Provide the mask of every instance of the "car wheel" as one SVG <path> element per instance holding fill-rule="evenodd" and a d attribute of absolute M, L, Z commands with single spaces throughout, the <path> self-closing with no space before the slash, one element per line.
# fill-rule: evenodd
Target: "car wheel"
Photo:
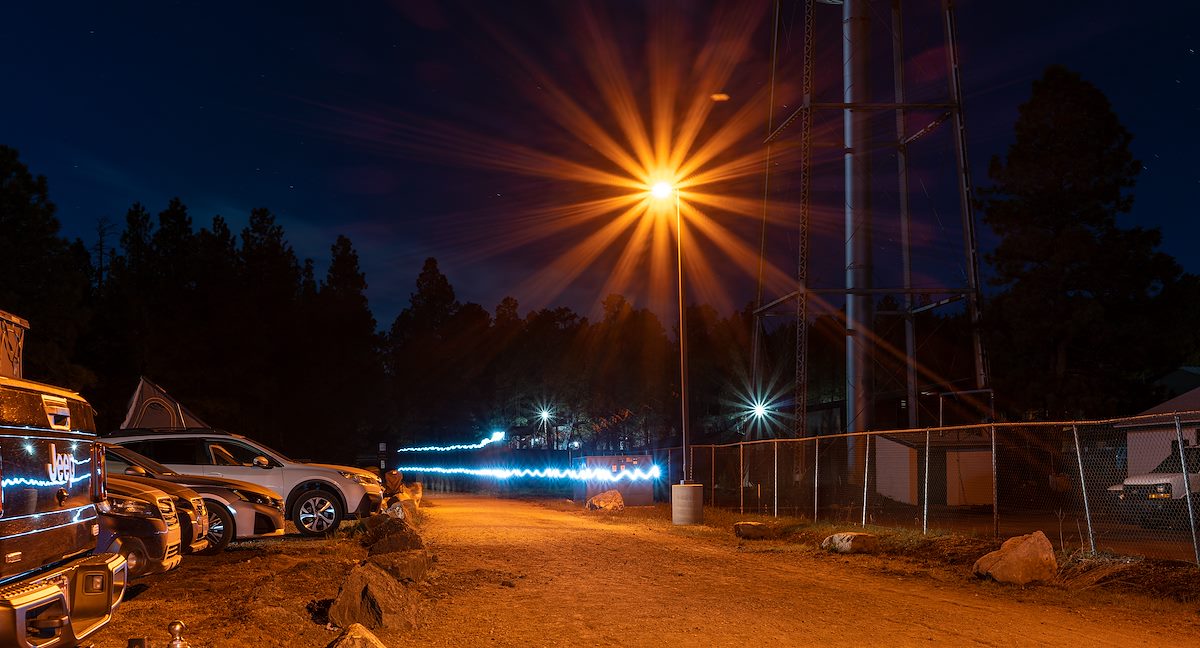
<path fill-rule="evenodd" d="M 204 500 L 209 513 L 209 525 L 206 537 L 209 544 L 204 550 L 196 552 L 201 555 L 212 555 L 222 552 L 232 540 L 236 532 L 236 527 L 233 517 L 223 504 L 214 500 Z"/>
<path fill-rule="evenodd" d="M 297 499 L 293 509 L 292 520 L 302 534 L 315 536 L 335 531 L 341 523 L 343 516 L 342 508 L 336 496 L 324 490 L 314 489 L 302 493 Z"/>

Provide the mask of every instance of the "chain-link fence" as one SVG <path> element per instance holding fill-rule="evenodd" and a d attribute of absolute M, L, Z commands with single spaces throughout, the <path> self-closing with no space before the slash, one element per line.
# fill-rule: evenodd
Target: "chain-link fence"
<path fill-rule="evenodd" d="M 1196 535 L 1200 518 L 1200 411 L 1185 412 L 1100 421 L 979 425 L 848 434 L 688 447 L 687 480 L 705 485 L 705 505 L 747 512 L 805 517 L 812 520 L 905 527 L 924 531 L 941 530 L 1007 537 L 1042 530 L 1060 550 L 1080 549 L 1200 562 Z M 683 453 L 679 447 L 655 451 L 655 458 L 667 476 L 664 486 L 683 480 Z"/>

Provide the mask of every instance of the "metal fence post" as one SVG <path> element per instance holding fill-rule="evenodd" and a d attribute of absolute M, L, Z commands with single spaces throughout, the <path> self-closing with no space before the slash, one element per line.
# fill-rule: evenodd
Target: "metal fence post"
<path fill-rule="evenodd" d="M 773 443 L 774 462 L 773 491 L 773 499 L 774 517 L 778 518 L 778 490 L 779 486 L 778 479 L 778 442 L 776 439 Z"/>
<path fill-rule="evenodd" d="M 739 478 L 738 482 L 739 498 L 739 513 L 744 513 L 744 460 L 744 445 L 739 443 Z"/>
<path fill-rule="evenodd" d="M 667 471 L 668 475 L 667 484 L 673 484 L 674 482 L 672 478 L 672 449 L 668 447 L 668 452 Z"/>
<path fill-rule="evenodd" d="M 998 524 L 998 483 L 996 429 L 995 425 L 991 425 L 991 453 L 992 475 L 993 486 L 992 490 L 993 510 L 993 529 L 994 537 L 999 537 Z"/>
<path fill-rule="evenodd" d="M 930 430 L 927 429 L 925 435 L 924 469 L 923 492 L 922 519 L 922 530 L 923 534 L 927 534 L 928 528 L 928 519 L 929 481 L 930 463 L 929 459 L 930 451 Z"/>
<path fill-rule="evenodd" d="M 1090 511 L 1090 507 L 1084 473 L 1077 425 L 1072 425 L 1072 430 L 1077 457 L 1077 461 L 1084 506 L 1084 510 L 1088 529 L 1090 549 L 1092 554 L 1096 553 L 1095 539 Z"/>
<path fill-rule="evenodd" d="M 862 525 L 865 528 L 867 520 L 867 509 L 868 489 L 870 469 L 870 446 L 871 436 L 864 436 L 864 451 L 865 455 L 864 459 L 863 492 Z"/>
<path fill-rule="evenodd" d="M 711 446 L 710 477 L 710 505 L 716 507 L 715 492 L 715 445 Z"/>
<path fill-rule="evenodd" d="M 1184 488 L 1184 495 L 1188 512 L 1189 524 L 1196 563 L 1200 565 L 1200 547 L 1197 543 L 1197 539 L 1194 508 L 1189 475 L 1189 466 L 1187 462 L 1179 415 L 1175 415 L 1174 420 Z"/>
<path fill-rule="evenodd" d="M 814 450 L 813 454 L 814 458 L 814 478 L 813 516 L 812 519 L 813 523 L 816 523 L 818 515 L 819 499 L 819 438 L 814 438 Z"/>
<path fill-rule="evenodd" d="M 683 479 L 690 484 L 692 481 L 692 474 L 694 471 L 694 446 L 688 446 L 687 467 L 687 472 L 690 474 L 684 474 Z"/>

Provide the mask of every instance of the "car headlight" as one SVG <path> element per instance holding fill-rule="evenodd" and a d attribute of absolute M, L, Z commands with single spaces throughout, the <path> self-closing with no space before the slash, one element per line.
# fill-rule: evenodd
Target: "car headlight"
<path fill-rule="evenodd" d="M 110 493 L 105 501 L 100 503 L 96 506 L 101 512 L 109 514 L 129 517 L 152 518 L 160 516 L 157 506 L 140 500 L 114 495 Z"/>
<path fill-rule="evenodd" d="M 381 485 L 381 480 L 376 477 L 348 471 L 338 471 L 345 478 L 364 486 Z"/>
<path fill-rule="evenodd" d="M 252 491 L 236 489 L 230 489 L 232 493 L 240 499 L 246 501 L 257 504 L 271 506 L 271 498 Z"/>

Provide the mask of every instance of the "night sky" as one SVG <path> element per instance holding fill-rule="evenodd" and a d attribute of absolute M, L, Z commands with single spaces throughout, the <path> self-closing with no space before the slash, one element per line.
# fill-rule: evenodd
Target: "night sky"
<path fill-rule="evenodd" d="M 509 173 L 475 163 L 470 149 L 510 142 L 570 157 L 587 153 L 578 140 L 549 124 L 538 96 L 545 90 L 519 59 L 535 60 L 550 80 L 605 123 L 604 108 L 582 69 L 577 6 L 570 2 L 432 2 L 397 0 L 386 3 L 7 3 L 0 11 L 0 65 L 6 90 L 0 104 L 0 142 L 17 148 L 32 171 L 46 176 L 66 235 L 94 242 L 97 218 L 107 217 L 119 226 L 129 205 L 138 200 L 157 213 L 173 195 L 184 199 L 198 228 L 220 213 L 239 230 L 252 207 L 267 206 L 278 216 L 300 258 L 313 257 L 322 271 L 335 235 L 348 234 L 360 252 L 373 308 L 382 328 L 404 307 L 424 257 L 437 256 L 461 298 L 491 309 L 507 293 L 520 298 L 523 309 L 561 303 L 594 314 L 612 255 L 604 255 L 576 281 L 551 292 L 527 290 L 528 280 L 570 247 L 570 234 L 534 242 L 517 231 L 544 205 L 582 199 L 554 180 Z M 1200 183 L 1200 2 L 964 0 L 959 7 L 967 117 L 975 183 L 986 182 L 986 161 L 1008 145 L 1018 104 L 1028 97 L 1030 84 L 1049 63 L 1063 63 L 1103 89 L 1134 138 L 1134 153 L 1144 162 L 1131 223 L 1162 228 L 1165 248 L 1191 272 L 1200 272 L 1196 199 Z M 595 4 L 629 67 L 629 80 L 642 97 L 647 76 L 636 69 L 647 39 L 647 23 L 666 20 L 682 29 L 695 47 L 679 52 L 688 63 L 719 14 L 705 2 L 649 3 L 615 1 Z M 769 84 L 770 11 L 763 11 L 729 87 L 682 89 L 705 94 L 725 90 L 731 98 L 711 113 L 707 133 Z M 919 24 L 923 2 L 913 1 L 911 75 L 945 67 L 935 47 L 941 38 L 940 23 Z M 785 2 L 779 84 L 797 89 L 800 28 L 794 2 Z M 406 134 L 427 129 L 464 146 L 441 156 L 405 143 Z M 753 298 L 753 281 L 730 273 L 724 290 L 738 307 Z M 951 223 L 955 220 L 952 175 L 928 185 L 951 199 L 929 199 Z M 768 106 L 761 102 L 762 128 L 732 147 L 743 152 L 758 151 Z M 757 230 L 751 222 L 730 227 L 756 249 Z M 761 176 L 749 175 L 730 191 L 761 192 Z M 773 249 L 779 267 L 792 268 L 782 234 Z M 836 28 L 836 9 L 820 6 L 822 18 Z M 788 91 L 780 87 L 777 113 L 787 113 Z M 838 41 L 827 37 L 820 49 L 837 56 Z M 879 61 L 886 75 L 891 54 L 881 51 Z M 380 124 L 397 126 L 382 137 Z"/>

